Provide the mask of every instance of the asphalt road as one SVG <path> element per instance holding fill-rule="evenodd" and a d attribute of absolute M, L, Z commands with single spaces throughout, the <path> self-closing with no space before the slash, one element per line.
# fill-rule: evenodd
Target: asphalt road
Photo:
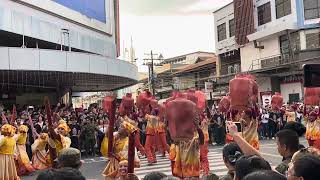
<path fill-rule="evenodd" d="M 101 157 L 97 157 L 92 159 L 84 159 L 84 163 L 81 169 L 82 174 L 89 180 L 103 180 L 101 173 L 106 165 L 106 159 Z M 283 158 L 278 154 L 275 140 L 263 140 L 261 142 L 260 151 L 265 159 L 274 167 L 280 163 Z M 226 172 L 226 168 L 224 167 L 221 154 L 222 146 L 209 146 L 209 154 L 210 168 L 214 174 L 217 171 L 220 176 Z M 169 160 L 164 159 L 162 160 L 158 161 L 159 165 L 155 165 L 150 168 L 143 163 L 141 168 L 136 170 L 140 177 L 143 177 L 147 173 L 151 171 L 162 170 L 168 173 L 169 165 Z M 23 180 L 35 180 L 38 173 L 37 172 L 31 176 L 26 176 L 20 178 Z M 307 144 L 306 140 L 302 138 L 299 143 L 306 145 Z M 220 166 L 214 166 L 218 164 Z M 147 160 L 142 160 L 143 162 Z"/>

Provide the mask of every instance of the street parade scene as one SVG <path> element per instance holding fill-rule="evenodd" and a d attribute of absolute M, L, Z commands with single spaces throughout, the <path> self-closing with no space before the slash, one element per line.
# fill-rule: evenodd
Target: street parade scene
<path fill-rule="evenodd" d="M 47 0 L 39 1 L 19 0 L 0 0 L 0 180 L 299 180 L 320 180 L 320 0 L 173 0 L 169 1 L 151 0 Z"/>

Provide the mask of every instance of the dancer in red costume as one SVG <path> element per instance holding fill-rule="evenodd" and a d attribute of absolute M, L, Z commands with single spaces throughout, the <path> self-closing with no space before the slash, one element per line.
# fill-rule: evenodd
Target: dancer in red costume
<path fill-rule="evenodd" d="M 305 115 L 306 129 L 306 138 L 308 141 L 309 146 L 312 146 L 318 149 L 320 149 L 320 119 L 318 109 L 315 109 L 308 113 L 306 117 Z"/>
<path fill-rule="evenodd" d="M 147 121 L 146 134 L 146 141 L 145 148 L 146 154 L 148 161 L 149 165 L 153 165 L 152 164 L 157 162 L 155 151 L 156 151 L 155 146 L 156 148 L 156 141 L 155 136 L 157 132 L 158 117 L 153 115 L 146 115 L 145 117 Z"/>
<path fill-rule="evenodd" d="M 162 152 L 162 157 L 165 157 L 166 152 L 170 153 L 169 152 L 169 148 L 167 144 L 166 135 L 166 126 L 164 122 L 163 121 L 159 121 L 158 124 L 158 130 L 157 128 L 159 140 Z"/>
<path fill-rule="evenodd" d="M 204 144 L 200 144 L 200 167 L 203 171 L 203 174 L 207 176 L 208 175 L 209 175 L 210 170 L 209 166 L 208 155 L 208 144 L 209 140 L 208 127 L 208 120 L 205 116 L 201 123 L 201 125 L 200 127 L 203 133 L 204 137 Z"/>
<path fill-rule="evenodd" d="M 145 149 L 141 143 L 140 138 L 140 130 L 139 128 L 135 134 L 135 145 L 137 149 L 141 154 L 141 155 L 145 156 L 146 155 L 145 150 Z M 128 117 L 131 119 L 135 121 L 135 127 L 138 127 L 138 121 L 139 113 L 133 113 Z"/>

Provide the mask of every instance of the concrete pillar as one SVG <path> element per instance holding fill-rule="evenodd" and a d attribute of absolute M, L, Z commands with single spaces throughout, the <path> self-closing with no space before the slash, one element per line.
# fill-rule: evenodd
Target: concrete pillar
<path fill-rule="evenodd" d="M 304 30 L 303 30 L 299 32 L 300 38 L 300 46 L 301 50 L 306 50 L 307 46 L 306 48 L 306 35 Z"/>
<path fill-rule="evenodd" d="M 216 75 L 218 78 L 221 74 L 221 59 L 220 55 L 217 56 L 216 65 Z"/>

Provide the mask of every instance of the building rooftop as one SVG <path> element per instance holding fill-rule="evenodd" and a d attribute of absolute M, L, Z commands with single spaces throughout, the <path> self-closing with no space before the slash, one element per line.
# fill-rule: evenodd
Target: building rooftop
<path fill-rule="evenodd" d="M 211 52 L 198 51 L 196 52 L 194 52 L 186 54 L 173 57 L 169 58 L 164 60 L 161 64 L 165 64 L 169 63 L 178 59 L 185 58 L 190 55 L 203 53 L 206 54 L 211 55 L 211 56 L 216 54 Z"/>
<path fill-rule="evenodd" d="M 233 1 L 229 3 L 214 11 L 212 12 L 215 13 L 228 6 L 233 3 Z"/>
<path fill-rule="evenodd" d="M 195 64 L 184 66 L 185 67 L 181 69 L 176 72 L 172 74 L 174 75 L 183 74 L 183 73 L 187 73 L 199 70 L 205 66 L 207 66 L 211 64 L 215 66 L 217 58 L 218 57 L 214 57 L 203 61 L 201 61 Z"/>

